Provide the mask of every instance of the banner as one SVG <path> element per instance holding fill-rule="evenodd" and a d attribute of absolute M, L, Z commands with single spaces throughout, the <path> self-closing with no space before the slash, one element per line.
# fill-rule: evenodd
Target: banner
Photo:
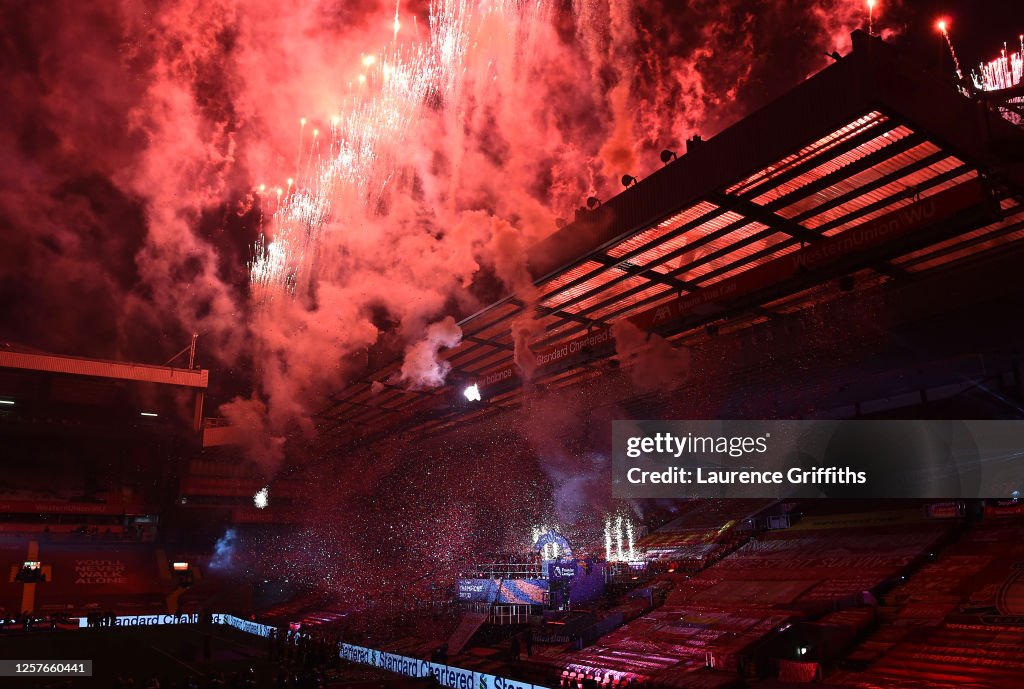
<path fill-rule="evenodd" d="M 74 585 L 97 585 L 97 584 L 122 586 L 128 584 L 128 579 L 125 573 L 126 566 L 122 559 L 102 559 L 89 558 L 85 559 L 75 559 L 74 564 L 75 578 Z"/>
<path fill-rule="evenodd" d="M 455 689 L 546 689 L 541 686 L 427 661 L 359 646 L 343 643 L 339 647 L 339 657 L 350 662 L 367 665 L 410 677 L 426 677 L 433 674 L 441 685 Z"/>
<path fill-rule="evenodd" d="M 985 517 L 1014 517 L 1024 514 L 1024 501 L 1019 503 L 1009 504 L 985 505 L 984 510 Z"/>
<path fill-rule="evenodd" d="M 164 596 L 166 592 L 166 583 L 162 581 L 155 550 L 152 546 L 133 544 L 91 542 L 44 543 L 40 544 L 39 560 L 52 568 L 46 589 L 37 592 L 38 600 L 45 604 L 73 603 L 85 596 L 118 596 L 126 594 L 148 594 Z"/>
<path fill-rule="evenodd" d="M 932 504 L 927 506 L 927 514 L 929 518 L 936 519 L 957 518 L 963 515 L 963 509 L 960 503 L 954 502 L 944 502 L 942 503 Z"/>
<path fill-rule="evenodd" d="M 212 615 L 214 623 L 227 625 L 248 633 L 263 637 L 268 637 L 271 633 L 275 631 L 275 627 L 257 623 L 253 621 L 242 619 L 231 615 L 223 614 L 216 614 Z"/>
<path fill-rule="evenodd" d="M 548 689 L 541 686 L 437 663 L 345 643 L 340 643 L 339 648 L 339 657 L 350 662 L 367 665 L 410 677 L 426 677 L 433 674 L 441 685 L 455 689 Z M 120 616 L 115 619 L 115 626 L 146 626 L 184 624 L 196 624 L 199 620 L 198 614 Z M 216 613 L 211 616 L 214 623 L 227 625 L 248 633 L 264 637 L 269 636 L 274 627 L 243 619 L 228 614 Z M 87 617 L 79 617 L 79 629 L 88 627 Z"/>
<path fill-rule="evenodd" d="M 549 581 L 551 589 L 551 601 L 553 605 L 560 605 L 566 603 L 565 595 L 568 591 L 568 600 L 575 604 L 593 601 L 603 596 L 605 586 L 604 563 L 588 559 L 574 560 L 549 563 Z"/>
<path fill-rule="evenodd" d="M 458 579 L 456 584 L 457 596 L 460 601 L 485 602 L 490 603 L 494 602 L 498 595 L 499 581 L 494 579 Z"/>
<path fill-rule="evenodd" d="M 128 515 L 139 514 L 145 511 L 140 505 L 133 505 L 114 503 L 93 503 L 50 501 L 9 500 L 0 502 L 0 513 L 17 514 L 56 514 L 79 515 Z"/>
<path fill-rule="evenodd" d="M 544 605 L 549 586 L 548 581 L 539 579 L 506 579 L 501 581 L 497 598 L 494 602 L 503 604 L 538 605 Z"/>
<path fill-rule="evenodd" d="M 195 624 L 198 622 L 198 614 L 192 614 L 172 615 L 168 614 L 156 615 L 116 616 L 114 626 L 153 626 L 162 625 Z M 88 628 L 88 617 L 77 617 L 79 628 Z"/>

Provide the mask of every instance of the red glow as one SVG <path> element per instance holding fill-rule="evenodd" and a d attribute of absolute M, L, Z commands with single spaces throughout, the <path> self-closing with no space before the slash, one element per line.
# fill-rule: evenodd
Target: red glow
<path fill-rule="evenodd" d="M 937 20 L 936 26 L 939 31 L 945 34 L 947 32 L 948 24 L 948 20 L 944 18 Z"/>

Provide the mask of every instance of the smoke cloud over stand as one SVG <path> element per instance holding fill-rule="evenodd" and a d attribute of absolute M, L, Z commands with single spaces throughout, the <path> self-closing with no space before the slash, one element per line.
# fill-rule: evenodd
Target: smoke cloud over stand
<path fill-rule="evenodd" d="M 543 301 L 525 255 L 592 196 L 607 200 L 620 191 L 623 173 L 644 177 L 660 167 L 660 149 L 680 150 L 693 134 L 712 135 L 816 70 L 862 20 L 860 2 L 631 2 L 626 0 L 410 2 L 346 2 L 282 3 L 180 0 L 154 5 L 87 2 L 70 4 L 21 3 L 0 10 L 19 36 L 0 43 L 5 118 L 0 124 L 0 214 L 7 248 L 0 269 L 2 336 L 43 350 L 161 363 L 199 331 L 200 363 L 232 386 L 212 391 L 210 406 L 242 432 L 244 456 L 259 465 L 279 506 L 274 480 L 286 460 L 303 467 L 308 493 L 296 500 L 310 516 L 286 537 L 264 535 L 244 549 L 265 556 L 261 567 L 290 572 L 302 562 L 341 598 L 384 592 L 408 578 L 400 565 L 382 581 L 382 562 L 414 562 L 451 575 L 471 552 L 517 545 L 533 524 L 558 521 L 568 531 L 599 525 L 612 508 L 601 428 L 613 411 L 593 412 L 606 390 L 551 391 L 527 385 L 519 409 L 407 455 L 408 438 L 392 438 L 349 452 L 323 452 L 317 415 L 330 395 L 357 379 L 379 394 L 393 386 L 429 391 L 446 383 L 450 370 L 443 353 L 463 338 L 457 318 L 489 305 L 488 280 L 523 304 L 513 324 L 514 359 L 528 382 L 536 370 L 531 347 L 543 334 L 534 309 Z M 625 371 L 613 381 L 660 393 L 689 376 L 687 352 L 619 323 L 614 334 Z M 224 536 L 216 562 L 230 562 L 239 538 Z M 392 362 L 396 374 L 375 375 L 370 363 Z M 509 476 L 525 487 L 509 492 Z"/>

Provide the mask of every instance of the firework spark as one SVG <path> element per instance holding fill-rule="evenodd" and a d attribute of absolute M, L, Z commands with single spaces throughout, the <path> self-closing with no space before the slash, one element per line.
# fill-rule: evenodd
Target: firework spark
<path fill-rule="evenodd" d="M 955 66 L 955 70 L 958 80 L 962 79 L 963 76 L 960 64 L 948 31 L 949 27 L 949 22 L 945 19 L 939 19 L 936 24 L 936 27 L 944 37 Z"/>
<path fill-rule="evenodd" d="M 1007 89 L 1020 85 L 1024 76 L 1024 35 L 1020 35 L 1019 40 L 1020 45 L 1017 51 L 1008 53 L 1005 43 L 999 57 L 986 63 L 981 63 L 977 72 L 972 72 L 972 80 L 976 89 L 980 91 L 995 91 Z"/>
<path fill-rule="evenodd" d="M 634 526 L 632 520 L 620 514 L 614 517 L 609 516 L 605 522 L 605 542 L 606 560 L 613 562 L 628 562 L 637 560 L 639 555 L 635 548 L 634 540 L 635 536 Z"/>
<path fill-rule="evenodd" d="M 395 17 L 395 45 L 380 54 L 367 53 L 361 57 L 358 81 L 367 88 L 351 92 L 344 100 L 340 114 L 332 117 L 326 144 L 322 149 L 316 129 L 310 142 L 305 139 L 306 117 L 301 118 L 295 177 L 288 184 L 271 219 L 255 245 L 255 258 L 250 265 L 251 281 L 259 304 L 278 295 L 295 295 L 309 288 L 316 276 L 315 258 L 326 224 L 332 220 L 355 226 L 373 216 L 401 166 L 401 151 L 411 127 L 420 121 L 427 106 L 443 107 L 457 90 L 467 49 L 480 38 L 471 36 L 472 7 L 465 2 L 438 2 L 431 6 L 429 39 L 425 43 L 408 47 L 397 45 L 398 5 Z M 338 202 L 346 202 L 345 218 L 338 217 Z M 500 12 L 512 9 L 499 3 L 488 11 Z"/>
<path fill-rule="evenodd" d="M 987 62 L 981 63 L 977 72 L 972 70 L 971 74 L 974 90 L 981 92 L 998 92 L 1020 86 L 1024 81 L 1024 35 L 1018 36 L 1019 48 L 1010 53 L 1005 43 L 999 57 Z M 1024 107 L 1024 97 L 1019 96 L 1013 97 L 1008 96 L 1004 102 L 996 107 L 1003 117 L 1014 124 L 1020 125 L 1024 120 L 1020 113 Z"/>

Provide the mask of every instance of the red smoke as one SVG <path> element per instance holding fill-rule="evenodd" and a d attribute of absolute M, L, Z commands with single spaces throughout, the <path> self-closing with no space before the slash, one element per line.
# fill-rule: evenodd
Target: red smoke
<path fill-rule="evenodd" d="M 517 329 L 517 360 L 528 368 L 534 296 L 522 257 L 526 247 L 555 230 L 557 217 L 569 217 L 587 195 L 612 196 L 623 172 L 642 176 L 660 165 L 656 153 L 698 132 L 707 137 L 815 70 L 863 18 L 863 3 L 850 0 L 807 3 L 587 0 L 564 3 L 496 2 L 460 15 L 454 3 L 438 1 L 432 21 L 423 3 L 400 4 L 397 39 L 391 1 L 281 3 L 183 0 L 155 5 L 128 3 L 23 4 L 4 8 L 4 106 L 0 206 L 6 236 L 0 297 L 9 306 L 0 324 L 8 339 L 71 353 L 161 362 L 198 330 L 202 363 L 219 371 L 243 365 L 255 390 L 222 410 L 234 420 L 278 437 L 297 427 L 314 430 L 309 419 L 324 393 L 345 383 L 373 345 L 405 357 L 400 385 L 436 385 L 445 373 L 436 356 L 457 340 L 453 325 L 435 326 L 449 313 L 477 308 L 467 288 L 486 268 L 528 305 Z M 281 224 L 276 191 L 310 193 L 319 166 L 331 157 L 328 140 L 336 116 L 364 175 L 328 186 L 331 214 L 320 224 Z M 448 53 L 421 100 L 402 105 L 403 126 L 384 128 L 393 104 L 381 103 L 388 55 L 410 58 L 433 41 Z M 261 258 L 253 243 L 281 241 L 286 230 L 300 251 L 282 263 L 288 289 L 252 291 L 246 263 Z M 357 136 L 345 124 L 353 113 L 376 113 L 382 129 Z"/>

